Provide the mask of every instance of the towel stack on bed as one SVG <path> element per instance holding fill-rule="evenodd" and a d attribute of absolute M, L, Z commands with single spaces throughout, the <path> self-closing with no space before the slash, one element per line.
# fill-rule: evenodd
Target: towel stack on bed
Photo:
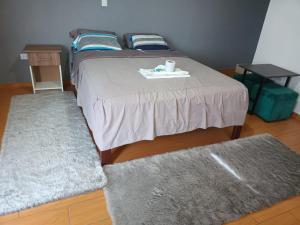
<path fill-rule="evenodd" d="M 167 72 L 164 65 L 160 65 L 153 69 L 141 69 L 140 68 L 139 73 L 147 79 L 152 79 L 171 78 L 185 78 L 190 77 L 190 76 L 189 72 L 181 70 L 182 69 L 177 68 L 173 71 L 175 72 Z"/>

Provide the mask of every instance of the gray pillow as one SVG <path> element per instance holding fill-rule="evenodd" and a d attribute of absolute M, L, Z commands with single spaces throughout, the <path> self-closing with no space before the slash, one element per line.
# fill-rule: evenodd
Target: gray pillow
<path fill-rule="evenodd" d="M 78 37 L 76 36 L 86 33 L 94 33 L 105 34 L 109 34 L 116 35 L 116 33 L 115 32 L 107 31 L 98 30 L 86 29 L 76 29 L 69 32 L 70 37 L 74 39 Z"/>

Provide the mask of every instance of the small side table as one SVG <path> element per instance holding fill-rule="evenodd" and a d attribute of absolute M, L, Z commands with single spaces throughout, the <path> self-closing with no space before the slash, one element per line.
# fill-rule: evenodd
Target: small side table
<path fill-rule="evenodd" d="M 33 92 L 44 90 L 52 90 L 56 89 L 64 91 L 63 86 L 61 63 L 60 57 L 62 50 L 62 46 L 54 45 L 26 45 L 23 51 L 25 54 L 26 52 L 28 56 L 29 66 L 33 88 Z"/>
<path fill-rule="evenodd" d="M 284 77 L 287 78 L 285 83 L 285 87 L 288 87 L 290 81 L 292 77 L 299 76 L 300 76 L 300 75 L 271 64 L 252 64 L 246 65 L 240 64 L 239 66 L 243 68 L 244 70 L 244 74 L 242 82 L 244 83 L 245 79 L 245 76 L 252 76 L 247 74 L 248 71 L 259 75 L 264 79 L 261 80 L 257 95 L 256 95 L 254 100 L 252 110 L 251 108 L 250 112 L 252 115 L 255 111 L 256 105 L 261 93 L 263 86 L 267 80 L 267 79 L 272 78 L 280 78 Z"/>

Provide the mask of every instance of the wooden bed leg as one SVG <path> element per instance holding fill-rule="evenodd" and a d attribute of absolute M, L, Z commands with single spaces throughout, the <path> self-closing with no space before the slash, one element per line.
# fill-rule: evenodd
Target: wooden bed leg
<path fill-rule="evenodd" d="M 240 137 L 241 131 L 242 130 L 242 126 L 234 126 L 233 129 L 231 138 L 232 140 L 237 139 Z"/>
<path fill-rule="evenodd" d="M 102 166 L 110 164 L 112 164 L 112 150 L 110 149 L 111 150 L 101 151 L 100 152 L 101 160 L 101 164 Z"/>

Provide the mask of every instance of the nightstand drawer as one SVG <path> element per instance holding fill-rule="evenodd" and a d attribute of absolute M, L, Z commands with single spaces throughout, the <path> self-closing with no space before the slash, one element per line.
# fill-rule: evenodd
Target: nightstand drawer
<path fill-rule="evenodd" d="M 28 56 L 29 60 L 29 64 L 32 66 L 49 66 L 60 65 L 60 57 L 59 53 L 29 53 Z"/>

